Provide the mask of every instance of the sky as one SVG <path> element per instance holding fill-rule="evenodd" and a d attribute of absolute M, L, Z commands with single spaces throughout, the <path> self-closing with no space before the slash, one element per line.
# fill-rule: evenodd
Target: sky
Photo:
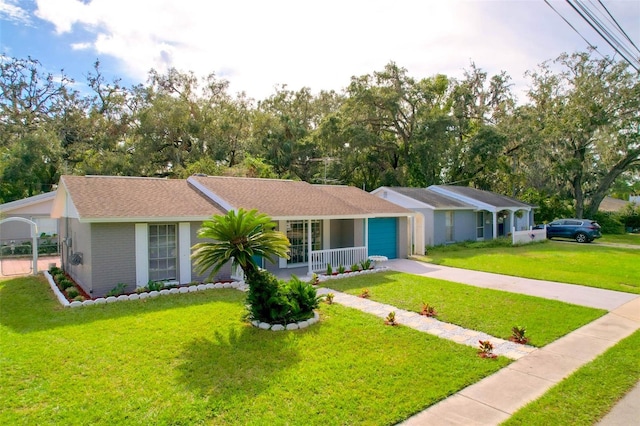
<path fill-rule="evenodd" d="M 61 70 L 76 81 L 80 90 L 96 60 L 100 60 L 102 73 L 110 80 L 118 77 L 127 86 L 146 82 L 151 68 L 163 73 L 171 66 L 182 72 L 192 71 L 199 76 L 214 75 L 229 81 L 231 95 L 243 91 L 256 100 L 264 99 L 275 93 L 275 87 L 285 84 L 290 91 L 308 87 L 314 93 L 324 90 L 343 91 L 353 77 L 380 71 L 391 61 L 406 69 L 411 77 L 418 79 L 440 74 L 460 79 L 472 62 L 491 75 L 504 71 L 511 76 L 515 93 L 522 102 L 528 83 L 524 73 L 564 52 L 586 51 L 590 42 L 604 55 L 613 56 L 614 52 L 563 0 L 549 0 L 552 6 L 564 15 L 580 33 L 575 31 L 543 0 L 179 0 L 0 0 L 0 56 L 38 59 L 46 71 L 59 75 Z M 640 0 L 601 0 L 636 45 L 640 47 Z M 599 0 L 582 0 L 594 4 Z"/>

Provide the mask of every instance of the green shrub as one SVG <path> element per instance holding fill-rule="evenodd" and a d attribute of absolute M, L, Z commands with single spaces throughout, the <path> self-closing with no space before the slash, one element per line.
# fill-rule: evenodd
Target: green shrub
<path fill-rule="evenodd" d="M 356 263 L 352 265 L 351 266 L 351 270 L 352 272 L 356 272 L 360 270 L 360 266 Z"/>
<path fill-rule="evenodd" d="M 148 281 L 147 287 L 149 291 L 158 291 L 162 290 L 165 286 L 163 282 L 159 281 L 155 281 L 149 280 L 151 281 Z"/>
<path fill-rule="evenodd" d="M 372 263 L 370 259 L 364 259 L 364 260 L 360 262 L 360 264 L 363 270 L 367 270 L 371 268 L 371 265 Z"/>
<path fill-rule="evenodd" d="M 66 290 L 74 286 L 73 282 L 68 279 L 65 277 L 58 282 L 60 287 L 62 290 Z"/>
<path fill-rule="evenodd" d="M 65 291 L 69 299 L 73 299 L 78 296 L 80 295 L 80 294 L 77 288 L 72 286 L 72 287 L 67 288 Z"/>
<path fill-rule="evenodd" d="M 594 218 L 598 223 L 601 227 L 601 232 L 604 234 L 625 234 L 625 227 L 621 219 L 621 215 L 617 213 L 598 212 Z"/>
<path fill-rule="evenodd" d="M 287 286 L 287 295 L 291 308 L 289 321 L 302 321 L 313 317 L 313 310 L 317 309 L 323 297 L 318 296 L 315 288 L 311 284 L 301 281 L 297 276 L 293 276 Z"/>
<path fill-rule="evenodd" d="M 124 294 L 126 290 L 127 284 L 123 283 L 119 283 L 107 293 L 107 296 L 118 296 Z"/>
<path fill-rule="evenodd" d="M 61 269 L 55 266 L 52 266 L 49 270 L 49 274 L 53 277 L 55 278 L 56 275 L 62 272 Z"/>
<path fill-rule="evenodd" d="M 290 311 L 290 305 L 284 290 L 284 284 L 273 275 L 267 271 L 262 270 L 254 273 L 248 278 L 249 288 L 247 299 L 250 319 L 256 320 L 273 324 L 285 324 Z"/>
<path fill-rule="evenodd" d="M 337 269 L 337 271 L 340 275 L 341 274 L 345 273 L 346 269 L 342 264 L 340 264 Z"/>
<path fill-rule="evenodd" d="M 83 296 L 79 295 L 73 298 L 74 301 L 79 301 L 81 302 L 85 300 L 85 298 Z"/>
<path fill-rule="evenodd" d="M 327 265 L 326 273 L 327 275 L 331 275 L 333 274 L 333 270 L 331 265 L 329 262 Z"/>

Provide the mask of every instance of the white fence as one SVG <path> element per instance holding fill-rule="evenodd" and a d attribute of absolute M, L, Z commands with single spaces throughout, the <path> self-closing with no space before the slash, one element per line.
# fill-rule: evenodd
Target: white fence
<path fill-rule="evenodd" d="M 313 251 L 311 253 L 311 271 L 316 272 L 325 271 L 327 268 L 327 264 L 331 264 L 333 270 L 335 270 L 341 265 L 345 267 L 348 271 L 350 269 L 351 265 L 359 263 L 367 258 L 367 247 L 360 247 L 344 248 Z"/>
<path fill-rule="evenodd" d="M 517 231 L 516 232 L 514 227 L 512 231 L 512 244 L 527 244 L 533 242 L 546 240 L 546 229 L 541 229 Z"/>

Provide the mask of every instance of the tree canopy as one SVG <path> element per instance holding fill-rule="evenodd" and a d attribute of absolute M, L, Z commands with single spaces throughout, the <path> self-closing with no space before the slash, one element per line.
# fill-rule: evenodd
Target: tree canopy
<path fill-rule="evenodd" d="M 490 75 L 472 62 L 460 80 L 441 74 L 417 78 L 392 61 L 381 70 L 351 78 L 342 92 L 276 87 L 270 97 L 258 101 L 242 93 L 230 95 L 228 82 L 212 74 L 203 78 L 171 69 L 164 74 L 151 70 L 147 83 L 125 88 L 119 80 L 106 81 L 97 61 L 87 76 L 83 92 L 62 70 L 57 76 L 44 71 L 36 59 L 4 58 L 0 63 L 0 202 L 7 202 L 54 189 L 61 174 L 129 175 L 181 178 L 197 173 L 289 178 L 318 183 L 341 183 L 371 190 L 381 185 L 426 186 L 433 184 L 468 185 L 539 203 L 546 200 L 550 211 L 567 213 L 551 206 L 566 206 L 575 216 L 594 216 L 604 196 L 637 193 L 640 180 L 640 88 L 638 75 L 621 62 L 592 57 L 589 53 L 564 54 L 526 73 L 530 83 L 527 99 L 517 101 L 507 72 Z"/>

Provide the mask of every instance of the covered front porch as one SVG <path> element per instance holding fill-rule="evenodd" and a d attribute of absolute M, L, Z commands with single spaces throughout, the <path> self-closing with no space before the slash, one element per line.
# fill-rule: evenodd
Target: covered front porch
<path fill-rule="evenodd" d="M 341 266 L 350 271 L 352 265 L 361 263 L 371 255 L 384 255 L 390 258 L 406 257 L 409 252 L 408 217 L 344 217 L 346 218 L 280 219 L 276 220 L 279 230 L 285 233 L 291 244 L 289 260 L 281 257 L 275 265 L 264 261 L 261 266 L 278 276 L 290 276 L 292 272 L 297 275 L 309 275 L 326 271 L 329 264 L 334 272 Z"/>

